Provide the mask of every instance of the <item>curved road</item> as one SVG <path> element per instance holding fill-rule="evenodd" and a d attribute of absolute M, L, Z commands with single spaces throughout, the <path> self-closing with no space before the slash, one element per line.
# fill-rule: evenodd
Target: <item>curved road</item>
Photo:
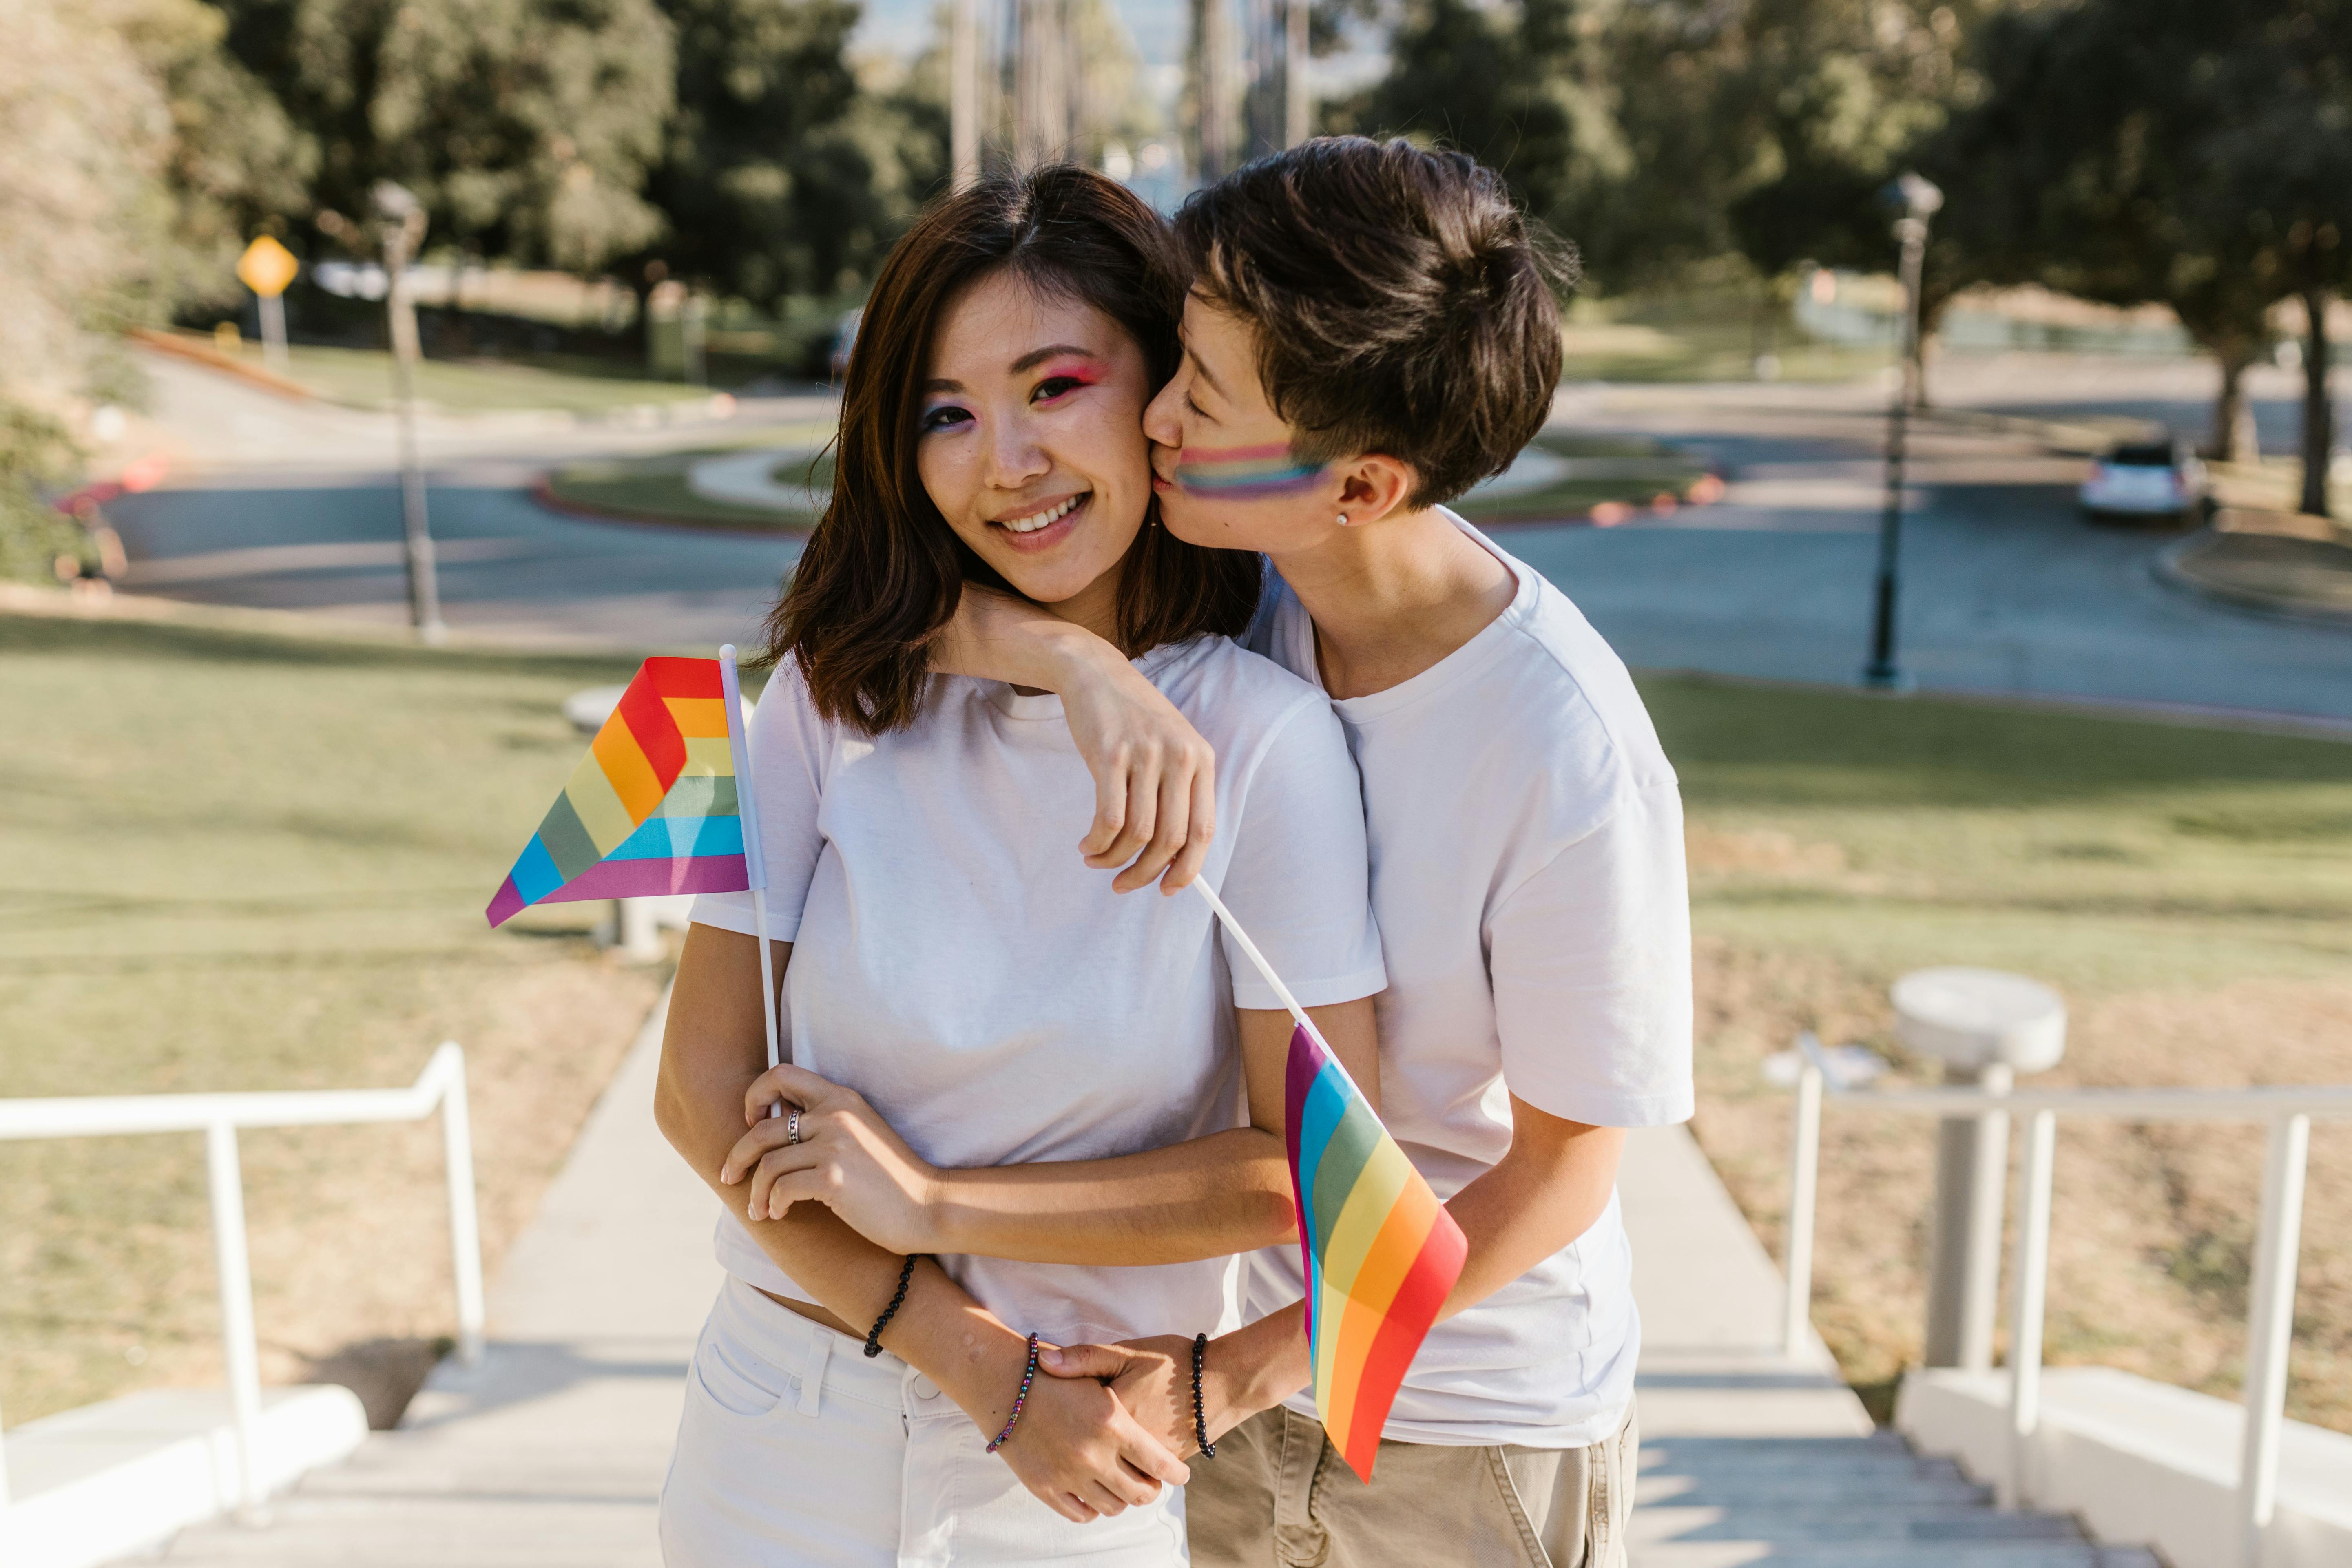
<path fill-rule="evenodd" d="M 1904 556 L 1901 661 L 1925 689 L 2238 709 L 2352 722 L 2352 629 L 2266 619 L 2181 595 L 2151 574 L 2160 536 L 2084 525 L 2072 504 L 2080 459 L 2051 456 L 2027 438 L 1937 421 L 1918 433 Z M 1851 683 L 1864 654 L 1880 497 L 1876 394 L 1865 388 L 1777 386 L 1570 389 L 1559 417 L 1582 427 L 1650 432 L 1707 452 L 1733 481 L 1722 504 L 1611 529 L 1551 524 L 1510 529 L 1502 542 L 1562 586 L 1634 666 L 1833 684 Z M 614 524 L 558 515 L 533 503 L 525 487 L 543 464 L 584 451 L 694 444 L 680 434 L 520 436 L 456 426 L 427 433 L 428 451 L 442 456 L 430 498 L 446 618 L 459 631 L 539 642 L 640 647 L 751 642 L 796 540 Z M 175 597 L 395 623 L 405 617 L 397 491 L 383 470 L 388 435 L 380 417 L 285 405 L 184 370 L 165 384 L 163 420 L 202 418 L 232 405 L 247 440 L 215 454 L 213 470 L 111 506 L 133 562 L 128 589 Z M 2046 366 L 1952 363 L 1953 400 L 1995 404 L 2004 389 L 2029 385 L 2045 412 L 2086 415 L 2125 405 L 2192 428 L 2202 415 L 2200 367 L 2068 361 Z M 807 417 L 802 405 L 744 417 Z M 272 437 L 268 419 L 304 426 Z"/>

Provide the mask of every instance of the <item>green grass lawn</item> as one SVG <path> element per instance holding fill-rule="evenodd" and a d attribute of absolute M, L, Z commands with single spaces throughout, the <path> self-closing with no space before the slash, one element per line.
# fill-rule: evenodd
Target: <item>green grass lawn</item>
<path fill-rule="evenodd" d="M 688 487 L 688 471 L 697 461 L 728 453 L 730 447 L 708 447 L 629 458 L 591 460 L 565 465 L 549 473 L 542 492 L 557 505 L 633 521 L 764 531 L 802 531 L 815 526 L 830 488 L 833 462 L 830 453 L 822 452 L 786 458 L 771 471 L 775 480 L 788 489 L 795 504 L 789 510 L 753 509 L 706 497 Z M 775 445 L 778 434 L 772 429 L 760 432 L 758 445 Z M 829 434 L 811 430 L 806 437 L 812 444 L 826 439 Z"/>
<path fill-rule="evenodd" d="M 416 395 L 428 405 L 453 412 L 548 410 L 593 416 L 635 405 L 707 400 L 710 388 L 645 378 L 625 365 L 590 357 L 547 355 L 530 362 L 425 359 L 417 367 Z M 289 375 L 320 397 L 357 408 L 389 408 L 394 401 L 393 364 L 388 352 L 294 343 L 289 350 Z M 261 345 L 248 340 L 235 351 L 243 363 L 264 367 Z M 205 347 L 219 346 L 206 337 Z"/>
<path fill-rule="evenodd" d="M 1744 1207 L 1776 1248 L 1785 1197 L 1789 1097 L 1765 1085 L 1761 1060 L 1805 1029 L 1879 1048 L 1908 1077 L 1934 1079 L 1895 1045 L 1885 986 L 1913 967 L 1962 963 L 2017 970 L 2057 985 L 2070 1004 L 2069 1058 L 2047 1081 L 2133 1085 L 2352 1082 L 2352 744 L 1964 705 L 1650 679 L 1643 688 L 1685 791 L 1699 966 L 1699 1137 Z M 2262 1171 L 2259 1130 L 2190 1126 L 2122 1127 L 2062 1121 L 2050 1352 L 2054 1361 L 2097 1361 L 2232 1397 L 2241 1368 L 2245 1285 Z M 1818 1323 L 1856 1383 L 1881 1390 L 1919 1352 L 1931 1135 L 1927 1122 L 1832 1107 L 1825 1130 Z M 2291 1410 L 2352 1431 L 2352 1127 L 2315 1127 Z"/>
<path fill-rule="evenodd" d="M 1778 361 L 1777 379 L 1804 382 L 1840 382 L 1881 373 L 1893 362 L 1888 348 L 1812 342 L 1791 327 L 1759 333 L 1749 309 L 1737 300 L 1678 296 L 1661 299 L 1579 300 L 1563 328 L 1563 380 L 1645 383 L 1754 381 L 1758 353 L 1769 351 Z"/>
<path fill-rule="evenodd" d="M 558 905 L 490 932 L 480 911 L 583 747 L 557 710 L 568 692 L 626 678 L 629 661 L 429 652 L 176 626 L 0 616 L 0 721 L 12 738 L 0 766 L 0 1097 L 399 1085 L 411 1080 L 438 1040 L 455 1037 L 469 1053 L 485 1238 L 492 1263 L 530 1211 L 654 994 L 659 974 L 612 962 L 585 941 L 593 906 Z M 216 1323 L 201 1138 L 172 1136 L 0 1143 L 0 1406 L 10 1424 L 150 1384 L 218 1381 Z M 243 1141 L 266 1377 L 347 1377 L 373 1395 L 388 1377 L 419 1373 L 452 1322 L 436 1127 L 252 1131 Z"/>

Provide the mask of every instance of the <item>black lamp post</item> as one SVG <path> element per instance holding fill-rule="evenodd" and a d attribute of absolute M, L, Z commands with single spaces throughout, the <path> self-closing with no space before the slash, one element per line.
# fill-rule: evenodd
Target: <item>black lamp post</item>
<path fill-rule="evenodd" d="M 1907 415 L 1920 367 L 1921 314 L 1921 270 L 1930 219 L 1945 200 L 1939 188 L 1917 173 L 1906 173 L 1881 192 L 1881 201 L 1900 214 L 1892 229 L 1900 247 L 1899 273 L 1904 292 L 1901 325 L 1902 362 L 1890 409 L 1886 459 L 1886 487 L 1876 576 L 1871 656 L 1861 675 L 1864 684 L 1879 690 L 1908 690 L 1915 683 L 1900 668 L 1895 660 L 1895 610 L 1899 586 L 1899 559 Z"/>

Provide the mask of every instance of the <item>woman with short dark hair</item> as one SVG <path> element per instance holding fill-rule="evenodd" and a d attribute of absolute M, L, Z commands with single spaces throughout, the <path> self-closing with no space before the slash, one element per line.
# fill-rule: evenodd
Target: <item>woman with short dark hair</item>
<path fill-rule="evenodd" d="M 717 1245 L 730 1277 L 698 1346 L 660 1525 L 670 1565 L 1182 1563 L 1181 1464 L 1102 1384 L 1037 1376 L 1039 1354 L 1063 1342 L 1217 1334 L 1239 1327 L 1235 1254 L 1292 1236 L 1280 1085 L 1290 1020 L 1255 973 L 1234 962 L 1201 900 L 1118 898 L 1110 878 L 1069 855 L 1065 823 L 1100 805 L 1058 698 L 926 668 L 968 584 L 1016 594 L 1077 635 L 1111 644 L 1215 749 L 1215 785 L 1184 805 L 1201 834 L 1190 851 L 1363 1083 L 1376 1084 L 1369 997 L 1386 983 L 1370 913 L 1352 762 L 1327 702 L 1306 683 L 1236 646 L 1260 586 L 1255 559 L 1188 545 L 1160 529 L 1141 413 L 1174 368 L 1182 284 L 1162 222 L 1129 191 L 1084 170 L 1055 168 L 974 186 L 930 208 L 885 262 L 848 368 L 834 497 L 772 621 L 773 665 L 749 736 L 791 1064 L 765 1073 L 753 894 L 698 900 L 671 1005 L 657 1108 L 664 1132 L 729 1204 Z M 1171 1364 L 1142 1395 L 1156 1424 L 1193 1397 Z M 1158 801 L 1118 802 L 1122 826 L 1149 820 Z"/>

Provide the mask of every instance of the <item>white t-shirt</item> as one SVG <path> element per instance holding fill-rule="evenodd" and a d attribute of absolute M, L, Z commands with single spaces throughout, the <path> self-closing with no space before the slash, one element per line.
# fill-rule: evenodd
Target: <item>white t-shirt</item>
<path fill-rule="evenodd" d="M 1559 590 L 1463 523 L 1518 580 L 1511 605 L 1462 647 L 1410 680 L 1367 697 L 1334 700 L 1361 772 L 1378 919 L 1391 984 L 1378 999 L 1383 1121 L 1443 1200 L 1499 1161 L 1511 1143 L 1511 1096 L 1568 1121 L 1626 1127 L 1679 1122 L 1693 1112 L 1690 946 L 1682 823 L 1676 779 L 1623 664 Z M 1388 1438 L 1434 1444 L 1579 1447 L 1613 1434 L 1631 1400 L 1639 1343 L 1628 1244 L 1614 1198 L 1584 1237 L 1475 1307 L 1434 1327 L 1412 1364 L 1384 1430 Z M 1309 680 L 1318 679 L 1312 623 L 1296 596 L 1276 578 L 1250 635 L 1251 645 Z M 1301 1290 L 1296 1247 L 1270 1248 L 1252 1257 L 1249 1304 L 1254 1318 L 1298 1300 Z"/>
<path fill-rule="evenodd" d="M 787 664 L 764 690 L 748 732 L 772 938 L 795 943 L 784 982 L 791 1060 L 861 1093 L 920 1156 L 948 1168 L 1092 1159 L 1153 1150 L 1240 1123 L 1241 1082 L 1232 1007 L 1280 1007 L 1246 960 L 1214 938 L 1207 903 L 1148 889 L 1122 896 L 1076 852 L 1096 796 L 1055 696 L 1023 696 L 1003 683 L 936 676 L 911 727 L 872 739 L 818 717 L 797 665 Z M 1329 704 L 1307 684 L 1221 637 L 1154 649 L 1137 664 L 1217 749 L 1217 834 L 1204 872 L 1305 1005 L 1334 1004 L 1375 994 L 1386 984 L 1367 896 L 1365 844 L 1355 770 Z M 1223 1330 L 1238 1323 L 1239 1265 L 1232 1258 L 1147 1268 L 1095 1268 L 945 1256 L 945 1268 L 1011 1327 L 1064 1343 Z M 780 1296 L 810 1299 L 760 1248 L 730 1208 L 717 1225 L 717 1253 L 729 1273 Z M 701 896 L 692 920 L 751 935 L 751 894 Z"/>

